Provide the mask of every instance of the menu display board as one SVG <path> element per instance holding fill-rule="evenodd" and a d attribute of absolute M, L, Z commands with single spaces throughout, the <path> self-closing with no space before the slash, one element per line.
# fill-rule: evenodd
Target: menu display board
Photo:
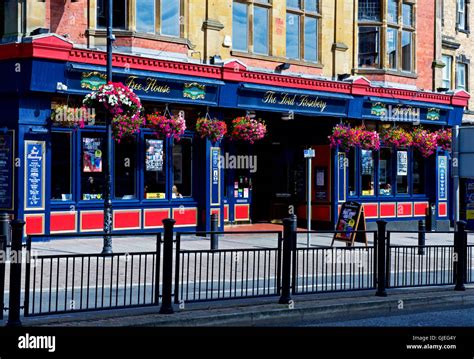
<path fill-rule="evenodd" d="M 439 156 L 438 159 L 438 200 L 447 200 L 447 172 L 448 168 L 447 167 L 448 161 L 447 156 Z"/>
<path fill-rule="evenodd" d="M 164 164 L 163 157 L 164 154 L 163 149 L 163 140 L 151 139 L 146 139 L 146 171 L 153 172 L 159 172 L 163 171 L 163 162 Z"/>
<path fill-rule="evenodd" d="M 0 135 L 0 209 L 4 209 L 9 210 L 13 209 L 13 167 L 14 145 L 14 137 L 12 132 L 7 132 Z"/>
<path fill-rule="evenodd" d="M 336 231 L 340 231 L 342 233 L 335 233 L 331 246 L 333 245 L 335 240 L 345 241 L 352 245 L 356 242 L 364 243 L 368 245 L 366 233 L 358 233 L 354 231 L 365 231 L 366 227 L 365 218 L 362 204 L 351 201 L 343 203 L 340 211 L 336 227 Z"/>
<path fill-rule="evenodd" d="M 44 161 L 45 147 L 45 141 L 25 141 L 25 209 L 30 210 L 44 210 L 45 206 L 45 165 Z"/>
<path fill-rule="evenodd" d="M 407 176 L 408 174 L 408 152 L 406 151 L 398 151 L 397 154 L 397 176 Z"/>
<path fill-rule="evenodd" d="M 102 171 L 103 158 L 102 153 L 102 138 L 93 138 L 83 137 L 83 173 L 101 173 Z"/>
<path fill-rule="evenodd" d="M 213 147 L 210 149 L 211 153 L 211 167 L 210 171 L 211 183 L 211 190 L 210 195 L 211 205 L 220 205 L 220 165 L 219 167 L 221 149 L 217 147 Z"/>

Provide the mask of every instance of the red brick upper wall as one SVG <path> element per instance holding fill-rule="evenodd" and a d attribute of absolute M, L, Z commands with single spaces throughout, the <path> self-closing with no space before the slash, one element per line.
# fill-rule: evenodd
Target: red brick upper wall
<path fill-rule="evenodd" d="M 63 36 L 67 34 L 67 38 L 77 44 L 86 44 L 87 40 L 85 36 L 85 31 L 88 27 L 87 9 L 88 5 L 88 0 L 78 0 L 75 2 L 60 0 L 46 0 L 46 22 L 45 26 L 50 29 L 50 32 Z"/>
<path fill-rule="evenodd" d="M 433 90 L 433 63 L 435 60 L 435 26 L 436 18 L 435 5 L 436 1 L 430 0 L 418 0 L 417 5 L 417 34 L 415 51 L 417 56 L 417 86 L 422 89 L 429 90 Z"/>

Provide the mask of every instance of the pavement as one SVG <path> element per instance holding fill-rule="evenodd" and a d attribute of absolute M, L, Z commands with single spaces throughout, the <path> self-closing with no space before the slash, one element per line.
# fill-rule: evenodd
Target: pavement
<path fill-rule="evenodd" d="M 468 285 L 464 292 L 454 291 L 453 286 L 409 289 L 389 289 L 386 297 L 377 297 L 374 290 L 293 296 L 289 304 L 278 304 L 279 297 L 255 298 L 209 302 L 187 303 L 181 306 L 175 305 L 175 314 L 158 314 L 159 306 L 130 309 L 119 309 L 111 311 L 87 312 L 52 316 L 28 317 L 23 320 L 23 325 L 30 327 L 163 327 L 183 326 L 187 327 L 206 326 L 253 326 L 257 327 L 278 326 L 336 326 L 357 325 L 357 320 L 366 320 L 371 317 L 382 318 L 399 316 L 397 324 L 408 326 L 415 324 L 407 319 L 411 316 L 424 311 L 436 312 L 456 308 L 460 311 L 474 308 L 474 285 Z M 393 322 L 378 319 L 378 326 L 390 326 Z M 432 322 L 415 322 L 417 326 L 432 326 Z M 367 321 L 368 325 L 374 322 Z M 456 325 L 455 321 L 451 325 Z"/>
<path fill-rule="evenodd" d="M 90 253 L 100 253 L 103 246 L 102 237 L 92 236 L 87 238 L 56 239 L 49 241 L 36 241 L 31 245 L 35 255 L 73 254 Z M 246 234 L 233 233 L 219 236 L 219 249 L 255 248 L 277 248 L 278 233 L 270 234 Z M 115 253 L 127 253 L 151 251 L 156 250 L 156 236 L 141 236 L 113 237 L 113 249 Z M 210 248 L 210 237 L 199 237 L 189 234 L 183 235 L 181 242 L 181 250 L 205 250 Z M 283 226 L 276 224 L 254 224 L 246 225 L 225 226 L 225 231 L 230 232 L 257 231 L 282 231 Z M 418 237 L 416 233 L 390 233 L 391 244 L 402 245 L 417 245 Z M 453 245 L 453 234 L 426 233 L 426 245 Z M 326 233 L 310 234 L 309 244 L 314 247 L 331 245 L 333 235 Z M 300 232 L 297 237 L 299 247 L 307 245 L 308 235 Z M 373 233 L 368 233 L 368 244 L 373 246 Z M 468 244 L 474 244 L 474 233 L 468 235 Z M 345 247 L 345 242 L 336 241 L 333 246 L 340 247 Z M 356 242 L 357 247 L 363 245 Z M 300 228 L 299 232 L 305 230 Z"/>

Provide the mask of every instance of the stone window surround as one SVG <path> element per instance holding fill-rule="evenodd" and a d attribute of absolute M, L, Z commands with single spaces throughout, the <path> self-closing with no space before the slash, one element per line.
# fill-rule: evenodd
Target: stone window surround
<path fill-rule="evenodd" d="M 380 22 L 367 21 L 355 21 L 354 38 L 354 62 L 356 66 L 353 70 L 354 73 L 361 74 L 375 74 L 392 75 L 396 76 L 416 79 L 417 77 L 416 55 L 417 37 L 416 23 L 415 23 L 413 27 L 407 27 L 399 22 L 398 29 L 399 34 L 404 28 L 412 32 L 412 45 L 413 49 L 412 60 L 412 72 L 402 71 L 401 68 L 401 60 L 397 65 L 397 70 L 388 68 L 388 56 L 386 52 L 387 43 L 388 16 L 388 4 L 387 0 L 380 0 L 382 9 L 381 20 Z M 380 52 L 379 67 L 371 68 L 358 68 L 358 32 L 359 24 L 363 24 L 365 26 L 377 26 L 381 28 L 380 41 Z M 401 3 L 411 4 L 413 7 L 413 19 L 416 22 L 417 11 L 417 4 L 416 0 L 400 0 Z M 397 45 L 399 51 L 398 58 L 401 59 L 401 34 Z M 399 17 L 401 18 L 401 6 L 399 6 Z M 358 7 L 358 0 L 355 5 L 356 10 Z"/>

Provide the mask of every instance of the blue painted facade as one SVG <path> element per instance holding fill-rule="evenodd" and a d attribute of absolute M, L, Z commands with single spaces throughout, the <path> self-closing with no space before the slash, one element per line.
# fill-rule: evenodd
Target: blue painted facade
<path fill-rule="evenodd" d="M 72 134 L 72 198 L 61 201 L 51 201 L 51 171 L 63 170 L 51 167 L 51 101 L 53 96 L 84 95 L 91 91 L 81 86 L 82 73 L 95 71 L 104 73 L 105 67 L 37 59 L 0 62 L 0 69 L 3 79 L 0 89 L 2 113 L 0 128 L 0 134 L 7 133 L 14 137 L 14 158 L 21 161 L 19 166 L 7 164 L 11 171 L 14 191 L 12 199 L 2 198 L 6 210 L 18 218 L 23 218 L 27 215 L 44 214 L 44 234 L 49 234 L 51 212 L 102 210 L 101 201 L 82 201 L 79 192 L 80 181 L 81 137 L 83 132 L 104 131 L 104 127 L 97 125 L 78 130 Z M 450 127 L 461 123 L 463 112 L 461 107 L 430 104 L 424 102 L 396 100 L 316 91 L 309 91 L 246 83 L 226 82 L 204 78 L 116 68 L 114 72 L 114 80 L 135 86 L 135 91 L 142 100 L 152 104 L 168 104 L 177 108 L 181 105 L 195 106 L 201 110 L 207 107 L 217 116 L 226 111 L 235 111 L 236 117 L 249 110 L 273 114 L 290 113 L 305 117 L 316 133 L 321 125 L 343 120 L 380 122 L 381 118 L 372 113 L 373 103 L 397 106 L 408 106 L 420 109 L 420 122 L 425 125 Z M 228 170 L 218 169 L 215 162 L 219 156 L 235 152 L 234 144 L 227 141 L 216 144 L 197 138 L 190 129 L 185 136 L 193 139 L 193 195 L 189 198 L 172 198 L 173 166 L 166 165 L 166 199 L 152 200 L 144 199 L 144 151 L 137 151 L 137 199 L 128 200 L 120 199 L 113 201 L 113 207 L 118 210 L 139 209 L 141 227 L 144 232 L 145 210 L 170 209 L 170 215 L 183 209 L 196 208 L 196 224 L 183 226 L 183 230 L 201 229 L 210 230 L 210 213 L 218 211 L 221 229 L 225 221 L 234 222 L 239 205 L 248 205 L 248 220 L 252 220 L 252 174 Z M 398 203 L 411 202 L 414 208 L 416 202 L 446 203 L 446 216 L 439 216 L 440 220 L 452 220 L 449 154 L 439 150 L 426 169 L 432 175 L 427 177 L 426 193 L 422 195 L 394 195 L 388 198 L 376 195 L 372 197 L 350 196 L 347 189 L 347 177 L 344 153 L 333 150 L 330 169 L 331 197 L 331 222 L 334 223 L 338 213 L 338 205 L 347 200 L 358 200 L 364 203 L 376 203 L 393 202 Z M 40 169 L 45 173 L 39 194 L 40 198 L 31 199 L 33 174 L 31 153 L 34 146 L 44 151 Z M 172 164 L 172 141 L 167 139 L 164 143 L 168 164 Z M 145 129 L 138 136 L 138 148 L 143 148 L 145 135 L 152 133 Z M 247 182 L 248 193 L 240 195 L 239 181 Z M 440 116 L 434 120 L 429 118 L 428 113 L 434 109 Z M 196 84 L 205 86 L 204 94 L 193 88 Z M 258 155 L 258 151 L 249 145 L 247 153 Z M 391 220 L 408 220 L 396 215 Z M 9 201 L 16 203 L 13 210 L 8 206 Z M 190 86 L 189 95 L 184 95 L 186 86 Z M 55 131 L 72 131 L 64 128 L 54 128 Z M 136 230 L 117 230 L 125 234 Z M 413 214 L 409 219 L 414 220 L 419 218 Z M 410 151 L 408 164 L 412 166 Z M 58 89 L 58 83 L 63 83 L 63 87 Z M 33 204 L 38 201 L 45 206 Z M 29 168 L 25 173 L 24 164 Z M 361 160 L 358 153 L 357 164 Z"/>

